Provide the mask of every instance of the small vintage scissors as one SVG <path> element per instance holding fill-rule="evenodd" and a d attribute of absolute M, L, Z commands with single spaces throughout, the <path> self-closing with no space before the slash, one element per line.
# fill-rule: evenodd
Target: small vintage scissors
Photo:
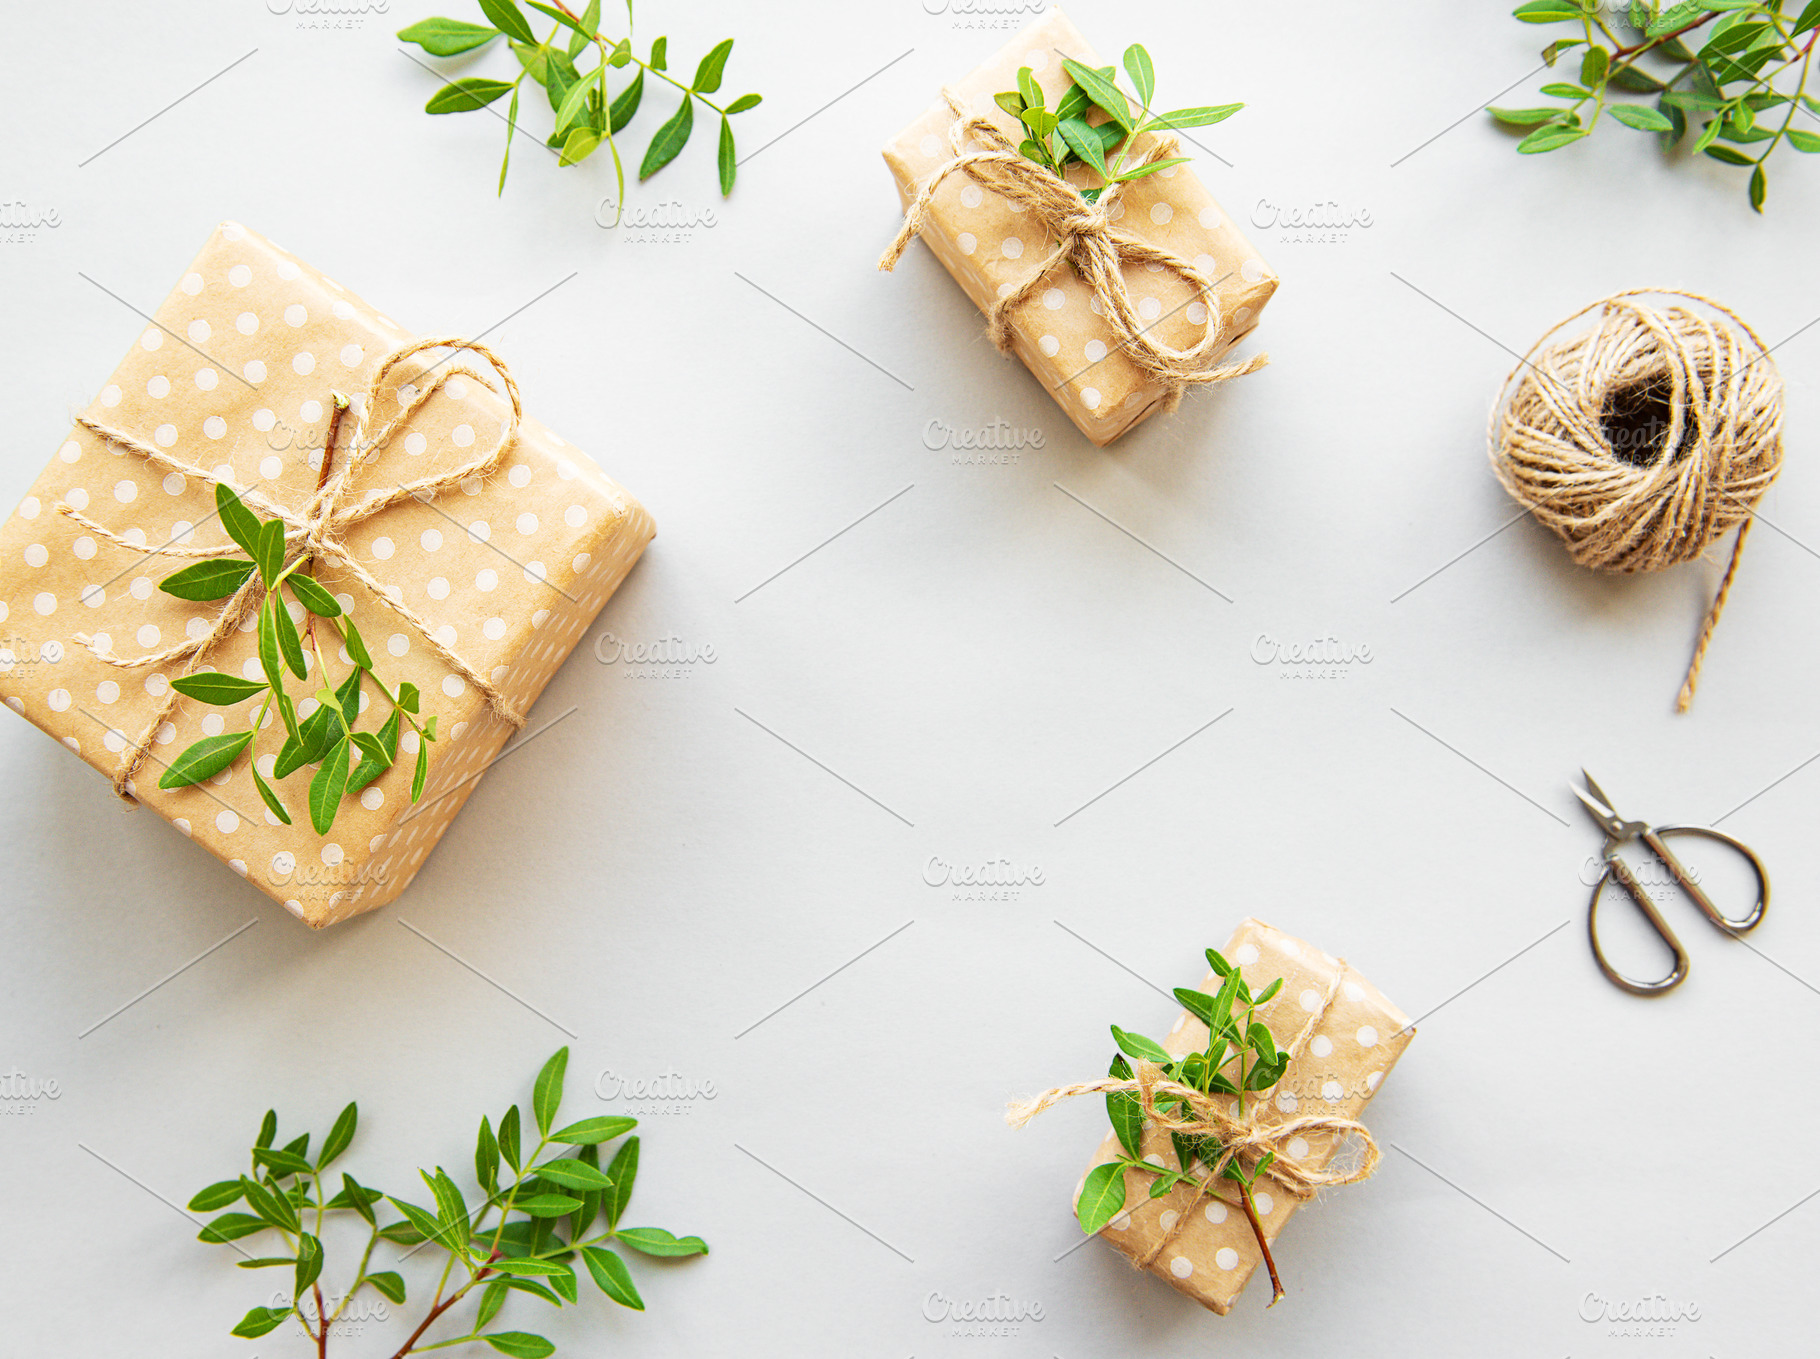
<path fill-rule="evenodd" d="M 1653 826 L 1641 821 L 1625 820 L 1618 815 L 1597 783 L 1582 769 L 1588 791 L 1572 790 L 1607 837 L 1602 853 L 1605 869 L 1594 889 L 1589 908 L 1588 931 L 1592 952 L 1603 974 L 1618 987 L 1637 995 L 1660 995 L 1678 986 L 1688 976 L 1689 960 L 1680 942 L 1663 920 L 1648 892 L 1616 851 L 1634 837 L 1642 841 L 1713 924 L 1732 935 L 1742 934 L 1760 923 L 1768 907 L 1770 888 L 1766 869 L 1758 857 L 1745 843 L 1713 828 L 1689 826 Z M 1602 890 L 1615 877 L 1626 890 L 1653 929 L 1671 951 L 1675 961 L 1673 971 L 1660 981 L 1640 982 L 1620 974 L 1605 957 L 1597 934 L 1596 915 Z M 1740 853 L 1758 878 L 1758 896 L 1750 912 L 1742 918 L 1727 918 L 1718 909 L 1665 843 L 1667 837 L 1693 835 L 1717 841 Z"/>

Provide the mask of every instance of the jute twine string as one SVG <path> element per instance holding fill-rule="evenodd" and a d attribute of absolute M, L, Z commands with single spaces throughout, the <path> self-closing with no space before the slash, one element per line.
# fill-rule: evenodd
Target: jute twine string
<path fill-rule="evenodd" d="M 1257 371 L 1269 362 L 1267 353 L 1216 367 L 1211 362 L 1224 343 L 1225 325 L 1214 292 L 1216 282 L 1181 256 L 1115 228 L 1111 215 L 1125 188 L 1124 182 L 1109 184 L 1096 201 L 1089 202 L 1073 184 L 1024 157 L 991 119 L 972 113 L 952 88 L 942 91 L 954 119 L 948 131 L 953 157 L 936 168 L 918 189 L 897 235 L 879 260 L 879 270 L 890 272 L 926 221 L 935 193 L 948 176 L 959 171 L 1012 204 L 1030 210 L 1057 244 L 1021 285 L 998 299 L 988 312 L 989 333 L 1001 352 L 1013 349 L 1012 315 L 1042 288 L 1052 269 L 1065 260 L 1073 264 L 1098 300 L 1123 350 L 1139 369 L 1165 389 L 1164 410 L 1174 410 L 1188 386 L 1226 381 Z M 1157 264 L 1188 282 L 1208 311 L 1201 338 L 1185 350 L 1168 345 L 1153 333 L 1160 322 L 1144 323 L 1122 273 L 1124 266 Z M 1158 136 L 1134 169 L 1174 155 L 1178 147 L 1173 137 Z M 983 149 L 964 150 L 969 140 Z"/>
<path fill-rule="evenodd" d="M 345 537 L 354 526 L 409 498 L 427 503 L 474 477 L 489 475 L 515 443 L 523 414 L 519 390 L 507 366 L 485 345 L 458 337 L 427 337 L 390 351 L 377 367 L 358 406 L 355 430 L 345 445 L 347 456 L 325 476 L 304 508 L 295 511 L 252 489 L 234 488 L 242 502 L 266 519 L 280 519 L 285 525 L 285 565 L 305 556 L 323 561 L 357 579 L 376 600 L 413 627 L 440 660 L 483 694 L 492 710 L 516 729 L 526 720 L 488 679 L 434 635 L 433 624 L 392 594 L 349 550 Z M 461 365 L 447 366 L 415 393 L 395 417 L 370 436 L 368 430 L 386 378 L 399 362 L 426 349 L 466 350 L 483 357 L 499 376 L 511 410 L 491 451 L 447 471 L 354 496 L 353 483 L 359 472 L 448 380 L 460 374 L 482 380 L 479 374 Z M 83 632 L 74 637 L 102 662 L 128 670 L 187 661 L 183 673 L 190 674 L 257 609 L 266 592 L 257 571 L 221 607 L 209 629 L 184 643 L 138 656 L 120 657 Z M 130 434 L 80 415 L 77 423 L 108 442 L 142 457 L 155 466 L 213 486 L 226 482 L 213 471 L 146 444 Z M 131 783 L 157 732 L 182 697 L 170 686 L 152 717 L 123 753 L 112 780 L 117 795 L 134 802 Z M 131 552 L 143 554 L 146 549 L 60 501 L 55 509 L 98 537 Z M 212 558 L 240 554 L 240 546 L 230 541 L 216 546 L 164 545 L 153 552 L 177 557 Z M 333 460 L 336 449 L 325 447 L 323 457 Z"/>
<path fill-rule="evenodd" d="M 1726 605 L 1758 501 L 1780 470 L 1783 382 L 1760 336 L 1733 311 L 1702 295 L 1666 289 L 1637 289 L 1601 299 L 1564 320 L 1540 340 L 1507 379 L 1490 425 L 1493 470 L 1509 493 L 1562 539 L 1576 564 L 1617 572 L 1655 571 L 1699 558 L 1730 529 L 1737 528 L 1730 561 L 1701 629 L 1675 707 L 1685 713 L 1691 702 L 1708 645 Z M 1621 447 L 1612 436 L 1626 428 L 1615 416 L 1665 410 L 1668 424 L 1637 447 Z M 1677 305 L 1659 308 L 1634 299 L 1647 296 L 1677 297 L 1708 307 L 1717 318 Z M 1597 326 L 1551 345 L 1554 334 L 1596 310 Z"/>
<path fill-rule="evenodd" d="M 1308 1200 L 1321 1189 L 1360 1182 L 1373 1174 L 1381 1154 L 1367 1127 L 1355 1120 L 1334 1115 L 1308 1114 L 1268 1123 L 1261 1121 L 1275 1086 L 1258 1092 L 1244 1117 L 1235 1116 L 1231 1097 L 1212 1095 L 1164 1077 L 1159 1065 L 1140 1059 L 1134 1063 L 1132 1080 L 1109 1078 L 1053 1088 L 1030 1100 L 1011 1102 L 1004 1117 L 1011 1127 L 1020 1128 L 1057 1103 L 1080 1096 L 1120 1092 L 1136 1094 L 1148 1127 L 1189 1136 L 1216 1139 L 1223 1151 L 1205 1174 L 1192 1180 L 1195 1195 L 1150 1249 L 1132 1261 L 1138 1269 L 1147 1269 L 1172 1244 L 1203 1197 L 1226 1199 L 1211 1188 L 1235 1161 L 1250 1173 L 1267 1152 L 1274 1156 L 1264 1173 L 1297 1199 Z M 1363 1151 L 1357 1162 L 1341 1170 L 1328 1169 L 1288 1154 L 1288 1142 L 1311 1133 L 1358 1137 Z M 1286 1049 L 1292 1067 L 1330 1008 L 1350 968 L 1342 959 L 1319 1004 Z"/>

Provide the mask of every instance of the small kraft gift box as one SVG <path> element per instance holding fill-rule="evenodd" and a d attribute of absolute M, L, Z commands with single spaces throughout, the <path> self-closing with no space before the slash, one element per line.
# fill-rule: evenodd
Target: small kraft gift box
<path fill-rule="evenodd" d="M 987 316 L 989 332 L 1001 349 L 1016 353 L 1088 439 L 1103 447 L 1157 411 L 1174 409 L 1187 387 L 1226 381 L 1263 367 L 1266 355 L 1222 364 L 1233 345 L 1253 331 L 1279 280 L 1188 165 L 1171 165 L 1109 189 L 1096 203 L 1080 196 L 1103 181 L 1079 161 L 1069 166 L 1065 182 L 1017 153 L 1028 132 L 993 96 L 1019 89 L 1018 71 L 1027 67 L 1053 109 L 1072 85 L 1064 57 L 1096 69 L 1105 66 L 1062 12 L 1053 9 L 953 86 L 886 146 L 883 153 L 907 213 L 905 225 L 879 266 L 891 269 L 914 232 Z M 1136 137 L 1126 165 L 1197 152 L 1177 145 L 1178 132 L 1145 132 Z"/>
<path fill-rule="evenodd" d="M 561 663 L 655 533 L 648 512 L 582 453 L 523 412 L 515 380 L 490 350 L 455 338 L 420 339 L 268 240 L 233 222 L 217 230 L 0 531 L 0 696 L 112 781 L 121 796 L 149 807 L 314 928 L 391 902 L 405 887 Z M 293 711 L 279 713 L 261 619 L 266 564 L 220 595 L 160 589 L 179 570 L 246 556 L 225 527 L 265 521 L 272 568 L 305 560 L 310 577 L 284 594 L 289 649 L 300 675 Z M 318 767 L 275 768 L 294 721 L 304 729 L 330 693 L 352 736 L 335 747 L 349 762 L 345 799 L 312 809 Z M 227 766 L 184 786 L 164 786 L 193 744 L 252 733 Z M 214 703 L 186 695 L 175 684 L 213 686 Z M 316 810 L 334 812 L 327 834 L 315 830 Z"/>

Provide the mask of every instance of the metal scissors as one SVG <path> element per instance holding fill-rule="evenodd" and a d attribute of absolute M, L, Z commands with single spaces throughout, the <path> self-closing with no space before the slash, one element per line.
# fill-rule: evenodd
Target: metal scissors
<path fill-rule="evenodd" d="M 1739 935 L 1759 925 L 1768 907 L 1770 889 L 1767 871 L 1758 857 L 1744 842 L 1710 827 L 1656 825 L 1620 818 L 1597 783 L 1582 769 L 1588 791 L 1572 790 L 1607 837 L 1602 853 L 1605 869 L 1593 890 L 1588 917 L 1588 932 L 1592 952 L 1600 969 L 1611 982 L 1634 995 L 1660 995 L 1678 986 L 1688 976 L 1689 959 L 1678 939 L 1663 920 L 1651 896 L 1616 851 L 1633 838 L 1641 840 L 1712 923 L 1729 934 Z M 1672 972 L 1661 980 L 1640 982 L 1620 974 L 1605 957 L 1595 925 L 1601 893 L 1613 878 L 1624 887 L 1654 931 L 1669 948 L 1675 960 Z M 1727 846 L 1742 856 L 1754 872 L 1759 886 L 1756 901 L 1747 916 L 1732 919 L 1722 914 L 1665 842 L 1669 837 L 1690 835 L 1706 838 Z"/>

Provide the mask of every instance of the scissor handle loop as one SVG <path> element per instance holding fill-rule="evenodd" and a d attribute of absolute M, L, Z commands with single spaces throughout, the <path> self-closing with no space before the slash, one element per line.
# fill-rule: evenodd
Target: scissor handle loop
<path fill-rule="evenodd" d="M 1587 921 L 1589 942 L 1595 961 L 1606 978 L 1621 989 L 1639 996 L 1661 995 L 1676 988 L 1686 979 L 1689 969 L 1688 955 L 1676 936 L 1663 919 L 1645 889 L 1620 859 L 1610 858 L 1592 893 Z M 1603 888 L 1615 878 L 1624 887 L 1650 926 L 1674 956 L 1674 966 L 1669 975 L 1657 981 L 1639 981 L 1621 974 L 1604 955 L 1597 929 L 1597 912 Z"/>
<path fill-rule="evenodd" d="M 1719 842 L 1741 855 L 1751 868 L 1757 879 L 1758 890 L 1755 902 L 1747 915 L 1737 918 L 1724 916 L 1703 890 L 1689 880 L 1678 860 L 1661 845 L 1650 846 L 1671 870 L 1706 916 L 1718 927 L 1732 934 L 1742 934 L 1758 925 L 1766 913 L 1770 897 L 1770 886 L 1766 867 L 1751 848 L 1733 836 L 1710 827 L 1669 825 L 1651 828 L 1657 840 L 1673 836 L 1695 835 Z"/>

